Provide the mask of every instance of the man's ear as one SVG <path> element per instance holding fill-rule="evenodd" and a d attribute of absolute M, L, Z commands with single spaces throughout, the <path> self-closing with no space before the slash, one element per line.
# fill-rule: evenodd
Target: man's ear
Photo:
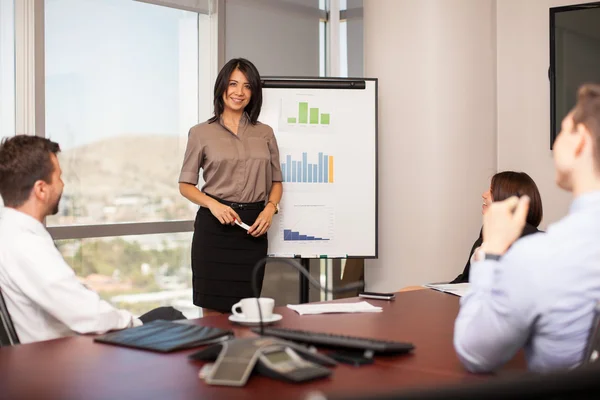
<path fill-rule="evenodd" d="M 45 200 L 48 194 L 48 189 L 47 185 L 44 181 L 40 180 L 39 180 L 35 182 L 31 192 L 31 195 L 35 196 L 36 199 L 41 200 Z"/>
<path fill-rule="evenodd" d="M 579 123 L 577 126 L 577 144 L 575 147 L 575 155 L 578 157 L 582 155 L 586 148 L 593 153 L 594 149 L 593 148 L 594 143 L 593 136 L 589 129 L 585 124 Z"/>
<path fill-rule="evenodd" d="M 576 135 L 575 153 L 576 157 L 581 156 L 584 151 L 586 147 L 592 144 L 591 138 L 592 138 L 591 134 L 587 128 L 583 123 L 578 123 L 575 131 Z"/>

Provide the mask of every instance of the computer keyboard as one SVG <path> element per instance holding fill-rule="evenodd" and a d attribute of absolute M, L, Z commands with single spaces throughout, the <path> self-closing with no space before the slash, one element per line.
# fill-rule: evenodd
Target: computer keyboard
<path fill-rule="evenodd" d="M 408 352 L 414 349 L 414 345 L 410 343 L 373 339 L 333 334 L 291 329 L 286 328 L 264 327 L 264 336 L 273 336 L 292 341 L 322 346 L 362 350 L 371 350 L 377 353 L 403 353 Z M 260 334 L 260 328 L 253 328 L 252 332 Z"/>

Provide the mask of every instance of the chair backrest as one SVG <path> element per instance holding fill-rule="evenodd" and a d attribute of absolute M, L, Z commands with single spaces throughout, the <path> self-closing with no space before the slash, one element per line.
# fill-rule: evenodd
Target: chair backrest
<path fill-rule="evenodd" d="M 0 288 L 0 347 L 11 346 L 15 345 L 20 343 L 19 339 L 13 324 L 5 302 L 2 294 L 2 290 Z"/>
<path fill-rule="evenodd" d="M 595 313 L 590 332 L 586 348 L 582 362 L 582 365 L 595 364 L 600 359 L 600 302 L 596 304 Z"/>

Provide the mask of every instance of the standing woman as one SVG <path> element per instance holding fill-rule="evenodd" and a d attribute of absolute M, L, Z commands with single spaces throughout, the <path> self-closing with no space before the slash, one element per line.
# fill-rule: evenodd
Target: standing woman
<path fill-rule="evenodd" d="M 272 128 L 258 121 L 262 104 L 262 92 L 260 76 L 255 66 L 245 58 L 231 59 L 220 71 L 214 86 L 214 117 L 190 129 L 184 160 L 179 180 L 179 188 L 182 195 L 200 207 L 196 216 L 192 247 L 193 297 L 194 304 L 202 308 L 204 316 L 219 313 L 230 312 L 231 307 L 242 298 L 254 296 L 251 286 L 252 269 L 256 263 L 267 255 L 268 240 L 266 234 L 278 209 L 283 190 L 278 147 Z M 235 219 L 252 226 L 248 231 L 235 224 Z M 201 169 L 205 183 L 200 191 L 197 186 Z M 261 291 L 264 274 L 264 268 L 259 275 L 258 287 Z"/>

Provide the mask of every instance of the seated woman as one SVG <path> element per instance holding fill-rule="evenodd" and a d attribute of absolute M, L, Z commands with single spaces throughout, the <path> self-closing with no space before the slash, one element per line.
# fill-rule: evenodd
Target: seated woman
<path fill-rule="evenodd" d="M 490 188 L 482 194 L 483 201 L 482 210 L 482 214 L 485 214 L 488 206 L 494 201 L 501 201 L 513 196 L 519 196 L 527 195 L 530 199 L 530 204 L 525 227 L 524 228 L 521 237 L 540 232 L 537 228 L 542 220 L 543 212 L 541 197 L 537 187 L 535 183 L 529 175 L 523 172 L 506 171 L 495 174 L 492 178 Z M 469 281 L 470 261 L 474 252 L 482 243 L 482 231 L 480 231 L 479 237 L 473 245 L 465 267 L 462 274 L 449 283 L 464 283 Z"/>

